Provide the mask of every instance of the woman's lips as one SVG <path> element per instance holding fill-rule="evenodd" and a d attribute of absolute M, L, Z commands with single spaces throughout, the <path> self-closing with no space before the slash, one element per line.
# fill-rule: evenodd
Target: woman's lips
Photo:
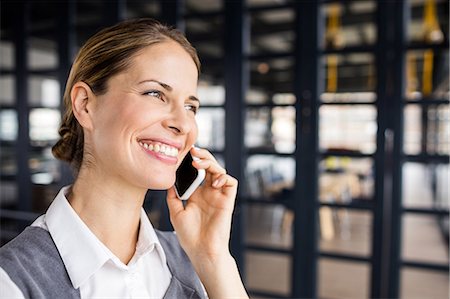
<path fill-rule="evenodd" d="M 139 145 L 151 151 L 153 151 L 157 153 L 161 153 L 167 156 L 176 157 L 178 156 L 178 148 L 172 146 L 168 144 L 166 144 L 159 142 L 150 141 L 146 140 L 147 141 L 139 141 Z"/>
<path fill-rule="evenodd" d="M 163 144 L 154 144 L 150 145 L 147 143 L 139 142 L 140 147 L 149 155 L 156 158 L 161 161 L 168 164 L 172 165 L 176 165 L 178 161 L 178 150 L 174 148 L 167 146 Z"/>

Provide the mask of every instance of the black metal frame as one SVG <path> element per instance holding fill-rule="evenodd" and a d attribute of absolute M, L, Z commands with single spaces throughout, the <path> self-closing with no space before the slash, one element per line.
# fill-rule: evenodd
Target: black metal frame
<path fill-rule="evenodd" d="M 294 9 L 296 13 L 295 29 L 296 33 L 295 52 L 295 82 L 294 93 L 296 97 L 296 119 L 297 123 L 296 138 L 296 170 L 294 206 L 294 260 L 292 280 L 292 296 L 298 298 L 316 298 L 318 244 L 317 246 L 318 214 L 318 173 L 319 157 L 318 153 L 319 107 L 319 97 L 323 90 L 319 65 L 320 61 L 319 47 L 320 39 L 323 35 L 321 12 L 319 3 L 307 1 L 308 2 L 297 2 Z"/>
<path fill-rule="evenodd" d="M 226 126 L 225 135 L 225 163 L 230 174 L 240 181 L 243 181 L 244 175 L 244 135 L 243 137 L 245 112 L 244 106 L 245 98 L 245 91 L 248 86 L 248 74 L 244 57 L 248 40 L 249 28 L 248 21 L 244 12 L 244 3 L 240 1 L 224 1 L 224 23 L 225 29 L 224 40 L 225 66 L 224 64 L 225 76 L 225 92 L 226 96 L 225 105 L 225 122 Z M 238 197 L 235 214 L 233 221 L 231 244 L 232 253 L 236 259 L 240 269 L 241 273 L 245 273 L 244 267 L 245 267 L 243 250 L 244 230 L 243 207 L 239 199 L 242 194 L 242 187 L 238 192 Z"/>
<path fill-rule="evenodd" d="M 18 122 L 18 133 L 16 145 L 17 176 L 18 191 L 19 205 L 19 209 L 25 211 L 31 210 L 31 186 L 31 176 L 28 164 L 30 153 L 29 122 L 28 89 L 28 74 L 27 70 L 28 66 L 27 41 L 29 22 L 30 6 L 30 2 L 21 2 L 14 5 L 15 25 L 15 33 L 14 37 L 15 51 L 15 91 L 16 97 L 15 108 L 17 112 Z"/>
<path fill-rule="evenodd" d="M 75 55 L 74 50 L 76 47 L 75 24 L 75 17 L 76 11 L 75 2 L 61 2 L 57 4 L 60 12 L 57 22 L 58 26 L 57 34 L 56 38 L 58 46 L 58 80 L 60 84 L 60 94 L 64 96 L 65 86 L 72 62 L 72 58 Z M 64 163 L 60 163 L 61 179 L 59 183 L 60 187 L 70 184 L 73 180 L 72 172 L 68 164 Z M 63 101 L 61 101 L 60 106 L 61 115 L 63 115 L 65 109 Z"/>
<path fill-rule="evenodd" d="M 400 238 L 400 220 L 398 216 L 401 204 L 401 160 L 403 115 L 402 104 L 404 85 L 403 81 L 404 59 L 402 51 L 405 41 L 404 31 L 406 27 L 406 19 L 403 14 L 405 10 L 405 1 L 387 2 L 378 2 L 377 16 L 378 40 L 376 50 L 377 78 L 377 111 L 378 115 L 377 150 L 375 157 L 375 206 L 373 226 L 372 266 L 371 287 L 371 297 L 396 297 L 399 280 L 398 270 Z"/>

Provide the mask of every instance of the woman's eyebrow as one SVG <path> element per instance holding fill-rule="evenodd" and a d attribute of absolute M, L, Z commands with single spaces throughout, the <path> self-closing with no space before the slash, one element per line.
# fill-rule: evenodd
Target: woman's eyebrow
<path fill-rule="evenodd" d="M 152 79 L 148 79 L 150 80 L 145 80 L 141 81 L 138 83 L 139 85 L 145 83 L 149 82 L 156 83 L 163 87 L 165 89 L 169 91 L 171 91 L 174 89 L 169 85 L 168 84 Z M 200 105 L 200 101 L 197 97 L 193 96 L 189 96 L 189 99 L 198 102 Z"/>
<path fill-rule="evenodd" d="M 197 97 L 193 96 L 189 96 L 189 99 L 195 101 L 199 103 L 200 106 L 200 101 Z"/>
<path fill-rule="evenodd" d="M 171 91 L 174 89 L 169 85 L 164 83 L 153 79 L 148 79 L 150 80 L 145 80 L 141 81 L 138 83 L 139 85 L 144 83 L 151 82 L 156 83 L 163 87 L 165 89 L 169 91 Z"/>

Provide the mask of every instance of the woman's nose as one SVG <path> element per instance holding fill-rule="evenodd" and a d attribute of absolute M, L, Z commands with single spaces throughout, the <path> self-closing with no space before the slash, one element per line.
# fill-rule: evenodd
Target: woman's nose
<path fill-rule="evenodd" d="M 169 116 L 165 119 L 164 124 L 165 126 L 177 134 L 181 134 L 180 135 L 189 133 L 192 128 L 192 120 L 187 113 L 191 113 L 185 109 L 184 104 L 182 105 L 178 105 L 171 110 Z"/>

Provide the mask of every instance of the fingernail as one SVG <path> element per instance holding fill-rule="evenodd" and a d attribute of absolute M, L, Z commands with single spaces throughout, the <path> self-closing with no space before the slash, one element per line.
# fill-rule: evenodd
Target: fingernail
<path fill-rule="evenodd" d="M 213 187 L 217 187 L 219 185 L 220 181 L 220 179 L 218 179 L 213 182 Z"/>
<path fill-rule="evenodd" d="M 206 161 L 204 160 L 202 160 L 198 158 L 194 158 L 194 161 L 198 163 L 197 164 L 201 165 L 205 165 Z"/>

